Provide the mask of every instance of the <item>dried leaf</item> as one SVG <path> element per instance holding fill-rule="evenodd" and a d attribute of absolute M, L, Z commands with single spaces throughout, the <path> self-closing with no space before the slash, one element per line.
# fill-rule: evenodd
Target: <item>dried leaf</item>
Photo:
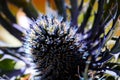
<path fill-rule="evenodd" d="M 7 4 L 8 4 L 9 9 L 12 13 L 14 16 L 15 16 L 19 9 L 18 7 L 8 2 Z"/>
<path fill-rule="evenodd" d="M 40 12 L 45 14 L 46 12 L 46 0 L 32 0 L 33 4 L 37 9 L 39 12 L 40 10 Z"/>

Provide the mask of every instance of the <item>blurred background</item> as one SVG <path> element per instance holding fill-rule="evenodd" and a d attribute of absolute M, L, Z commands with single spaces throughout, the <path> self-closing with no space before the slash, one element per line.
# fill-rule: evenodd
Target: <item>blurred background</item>
<path fill-rule="evenodd" d="M 35 20 L 42 14 L 47 15 L 62 16 L 65 22 L 66 21 L 70 21 L 72 26 L 80 26 L 85 21 L 86 17 L 90 17 L 89 18 L 85 24 L 86 27 L 85 28 L 86 31 L 90 29 L 91 29 L 92 26 L 95 19 L 95 13 L 96 13 L 100 10 L 99 6 L 100 6 L 98 2 L 99 0 L 89 0 L 0 0 L 0 80 L 2 79 L 9 80 L 9 79 L 14 80 L 29 80 L 31 75 L 31 71 L 29 59 L 26 59 L 22 46 L 24 41 L 24 35 L 26 34 L 26 30 L 28 30 L 31 22 L 34 20 Z M 112 37 L 113 35 L 116 39 L 117 38 L 120 36 L 120 16 L 119 18 L 120 10 L 120 5 L 118 7 L 118 11 L 114 10 L 117 8 L 113 6 L 116 5 L 116 1 L 118 5 L 120 4 L 120 1 L 118 0 L 113 1 L 114 0 L 105 0 L 106 4 L 104 6 L 105 11 L 103 11 L 107 14 L 104 14 L 104 19 L 106 19 L 108 14 L 112 14 L 111 15 L 115 13 L 118 17 L 115 22 L 116 23 L 115 25 L 114 32 L 112 32 Z M 108 27 L 105 27 L 105 34 L 107 34 L 111 29 L 114 23 L 114 21 L 112 18 L 111 20 L 106 26 Z M 106 45 L 108 49 L 112 49 L 114 46 L 116 42 L 116 40 L 108 40 L 106 44 Z M 111 60 L 116 62 L 119 63 L 118 67 L 120 71 L 120 63 L 119 54 L 115 55 L 115 58 Z M 115 80 L 109 75 L 104 75 L 108 77 L 105 79 L 111 80 Z M 120 45 L 119 45 L 117 49 L 119 53 L 120 49 Z M 120 44 L 120 40 L 117 42 Z"/>

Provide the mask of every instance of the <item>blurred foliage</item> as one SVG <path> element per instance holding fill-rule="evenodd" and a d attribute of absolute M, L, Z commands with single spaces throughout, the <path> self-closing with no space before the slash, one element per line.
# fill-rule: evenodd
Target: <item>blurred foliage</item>
<path fill-rule="evenodd" d="M 4 70 L 5 71 L 13 70 L 14 69 L 15 61 L 10 59 L 5 59 L 1 61 L 0 62 L 0 69 Z M 4 65 L 9 65 L 9 67 L 7 66 Z"/>
<path fill-rule="evenodd" d="M 8 79 L 7 77 L 3 77 L 4 74 L 10 78 L 14 76 L 19 77 L 19 79 L 17 80 L 26 80 L 31 77 L 29 76 L 32 74 L 25 73 L 29 75 L 22 77 L 24 75 L 25 70 L 20 70 L 24 67 L 25 68 L 31 67 L 29 66 L 28 65 L 25 55 L 24 57 L 24 52 L 21 47 L 24 40 L 23 37 L 26 33 L 25 32 L 29 27 L 31 20 L 36 20 L 37 16 L 38 18 L 40 14 L 52 14 L 55 16 L 63 16 L 65 22 L 66 20 L 71 21 L 71 25 L 80 27 L 78 31 L 82 33 L 82 34 L 87 33 L 91 30 L 93 34 L 91 34 L 92 38 L 90 38 L 91 40 L 96 39 L 97 36 L 104 37 L 104 35 L 106 39 L 104 43 L 107 43 L 105 44 L 104 44 L 110 51 L 116 60 L 116 61 L 111 64 L 110 60 L 106 65 L 110 65 L 113 69 L 118 69 L 120 72 L 120 55 L 119 57 L 120 51 L 120 5 L 120 1 L 118 0 L 103 0 L 106 4 L 103 6 L 104 8 L 104 12 L 103 12 L 102 3 L 98 2 L 102 0 L 1 0 L 0 1 L 0 76 L 6 79 Z M 98 30 L 98 29 L 102 31 L 102 29 L 98 27 L 100 26 L 95 26 L 100 24 L 98 23 L 100 23 L 106 26 L 105 29 L 105 34 L 102 32 L 100 32 L 100 35 L 94 35 L 99 33 L 93 31 Z M 16 71 L 15 68 L 15 64 L 20 61 L 22 61 L 27 65 L 20 67 L 22 68 Z M 114 80 L 114 78 L 109 75 L 102 76 L 108 80 Z M 102 19 L 101 18 L 101 14 L 102 16 L 103 14 Z M 118 8 L 118 10 L 115 9 Z M 115 16 L 113 15 L 116 14 Z"/>

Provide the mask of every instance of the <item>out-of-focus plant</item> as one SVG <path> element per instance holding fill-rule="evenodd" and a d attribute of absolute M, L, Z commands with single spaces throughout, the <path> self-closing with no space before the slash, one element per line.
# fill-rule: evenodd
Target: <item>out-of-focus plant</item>
<path fill-rule="evenodd" d="M 119 19 L 119 14 L 120 14 L 120 1 L 119 0 L 0 0 L 0 77 L 1 79 L 11 79 L 11 80 L 20 79 L 20 80 L 33 79 L 33 77 L 32 77 L 34 74 L 31 72 L 32 71 L 31 66 L 34 66 L 34 65 L 31 65 L 31 63 L 36 63 L 38 65 L 37 68 L 39 72 L 42 72 L 42 79 L 44 80 L 48 79 L 48 80 L 51 79 L 51 80 L 60 80 L 60 79 L 73 80 L 76 79 L 76 80 L 82 80 L 82 79 L 88 80 L 88 79 L 102 79 L 110 80 L 111 79 L 115 80 L 115 79 L 118 79 L 120 77 L 120 58 L 119 58 L 119 54 L 120 54 L 120 19 Z M 36 56 L 33 56 L 31 59 L 35 58 L 35 62 L 30 62 L 29 57 L 30 57 L 30 54 L 32 54 Z M 61 46 L 58 45 L 58 44 L 54 44 L 54 45 L 49 46 L 51 42 L 55 43 L 55 41 L 58 42 Z M 63 20 L 61 21 L 58 19 L 58 20 L 56 20 L 57 18 L 53 18 L 59 16 L 59 17 L 63 17 Z M 38 23 L 36 22 L 33 23 L 32 20 L 36 20 L 37 18 L 40 17 L 38 20 L 40 20 Z M 53 17 L 40 16 L 41 14 L 46 14 Z M 45 24 L 47 27 L 53 26 L 50 29 L 46 29 L 43 24 Z M 24 47 L 27 47 L 25 50 L 28 52 L 29 51 L 31 53 L 27 54 L 25 53 Z M 42 41 L 40 41 L 41 39 L 38 38 L 42 38 L 47 36 L 47 38 L 43 39 L 43 42 Z M 49 19 L 53 19 L 53 24 L 50 24 L 51 22 Z M 56 26 L 58 24 L 55 21 L 58 21 L 58 22 L 61 26 Z M 70 22 L 70 25 L 67 25 L 66 21 Z M 42 48 L 46 49 L 46 52 L 42 52 L 43 49 Z M 65 57 L 65 60 L 63 58 L 59 58 L 59 56 Z M 74 39 L 78 41 L 71 41 L 71 39 Z M 41 21 L 43 21 L 43 24 L 38 24 L 39 22 L 42 23 Z M 26 33 L 26 31 L 29 31 L 29 29 L 31 29 L 30 32 Z M 78 45 L 77 46 L 74 46 L 74 44 L 78 43 Z M 44 43 L 44 40 L 47 40 L 47 43 Z M 71 48 L 68 47 L 73 47 L 73 46 L 76 48 L 71 49 Z M 35 31 L 35 33 L 31 32 L 31 30 Z M 54 34 L 53 36 L 49 36 L 50 34 Z M 63 31 L 68 31 L 68 34 L 66 34 L 66 32 Z M 32 24 L 32 27 L 30 27 L 30 24 Z M 40 29 L 41 32 L 38 32 L 39 30 L 38 29 Z M 23 36 L 26 36 L 26 38 L 23 38 Z M 38 25 L 33 25 L 33 24 L 38 24 Z M 61 36 L 62 32 L 63 32 L 63 35 Z M 66 44 L 61 42 L 66 42 Z M 37 29 L 34 29 L 37 26 Z M 50 55 L 47 55 L 48 52 Z M 73 33 L 71 29 L 73 29 Z M 33 52 L 30 51 L 32 49 Z M 63 30 L 62 30 L 62 27 L 63 27 Z M 64 51 L 66 54 L 64 54 Z M 68 30 L 70 29 L 71 31 Z M 68 39 L 65 38 L 67 37 Z M 56 37 L 54 37 L 56 35 Z M 52 48 L 54 48 L 54 50 Z M 63 49 L 65 49 L 65 51 Z"/>

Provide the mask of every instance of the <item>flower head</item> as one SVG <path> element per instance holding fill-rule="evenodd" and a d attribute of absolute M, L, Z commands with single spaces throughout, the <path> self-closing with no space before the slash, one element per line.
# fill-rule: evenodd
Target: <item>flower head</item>
<path fill-rule="evenodd" d="M 70 23 L 66 22 L 60 18 L 46 16 L 42 15 L 35 21 L 34 21 L 30 27 L 30 30 L 27 31 L 27 34 L 25 38 L 25 42 L 24 45 L 26 53 L 28 53 L 32 54 L 34 62 L 39 73 L 41 80 L 79 80 L 84 78 L 85 80 L 90 79 L 99 79 L 97 78 L 103 79 L 104 77 L 104 73 L 110 74 L 114 72 L 113 76 L 117 77 L 120 76 L 120 75 L 119 71 L 113 70 L 113 66 L 107 64 L 111 64 L 110 61 L 115 55 L 119 56 L 119 51 L 115 52 L 118 47 L 116 48 L 117 43 L 118 43 L 120 38 L 116 38 L 112 37 L 111 36 L 115 27 L 115 20 L 116 22 L 118 16 L 117 9 L 117 4 L 113 5 L 115 6 L 111 8 L 111 13 L 107 16 L 103 13 L 107 13 L 107 11 L 103 12 L 104 10 L 104 4 L 102 4 L 103 0 L 98 0 L 98 4 L 99 2 L 98 9 L 100 8 L 94 16 L 95 16 L 95 18 L 92 25 L 93 26 L 86 30 L 86 26 L 90 15 L 89 11 L 91 11 L 91 6 L 87 9 L 86 16 L 80 26 L 81 27 L 72 26 L 74 21 Z M 106 43 L 109 39 L 116 41 L 115 45 L 111 50 L 107 48 Z M 110 21 L 114 21 L 113 22 L 111 29 L 107 33 L 105 32 L 107 25 Z M 90 3 L 93 4 L 95 0 L 93 1 L 91 0 Z"/>
<path fill-rule="evenodd" d="M 36 21 L 34 21 L 30 28 L 27 32 L 27 34 L 25 38 L 25 42 L 24 45 L 26 53 L 28 53 L 32 55 L 32 58 L 35 64 L 36 64 L 36 68 L 39 73 L 41 80 L 64 80 L 62 79 L 71 80 L 78 80 L 84 77 L 85 78 L 87 79 L 92 77 L 93 79 L 100 78 L 103 72 L 104 73 L 112 72 L 116 74 L 115 76 L 116 76 L 120 75 L 118 74 L 109 68 L 110 67 L 106 65 L 113 55 L 109 53 L 112 52 L 106 48 L 104 44 L 105 44 L 105 38 L 100 36 L 99 34 L 94 35 L 94 34 L 88 35 L 90 34 L 82 34 L 77 32 L 79 29 L 74 26 L 69 26 L 71 25 L 67 22 L 65 22 L 60 18 L 58 18 L 41 15 Z M 99 37 L 96 36 L 99 35 Z M 95 38 L 90 38 L 93 37 Z"/>
<path fill-rule="evenodd" d="M 42 79 L 48 79 L 52 80 L 52 79 L 56 80 L 57 79 L 61 80 L 66 79 L 73 79 L 78 77 L 78 65 L 80 62 L 80 50 L 82 45 L 79 39 L 80 38 L 76 32 L 77 30 L 77 28 L 71 27 L 68 22 L 63 22 L 63 21 L 56 18 L 55 17 L 41 16 L 39 19 L 32 24 L 30 29 L 26 37 L 25 48 L 26 46 L 27 52 L 28 52 L 32 53 L 34 60 L 35 64 L 36 63 L 38 70 L 40 70 L 40 74 L 42 75 Z M 29 48 L 29 52 L 28 50 Z"/>

